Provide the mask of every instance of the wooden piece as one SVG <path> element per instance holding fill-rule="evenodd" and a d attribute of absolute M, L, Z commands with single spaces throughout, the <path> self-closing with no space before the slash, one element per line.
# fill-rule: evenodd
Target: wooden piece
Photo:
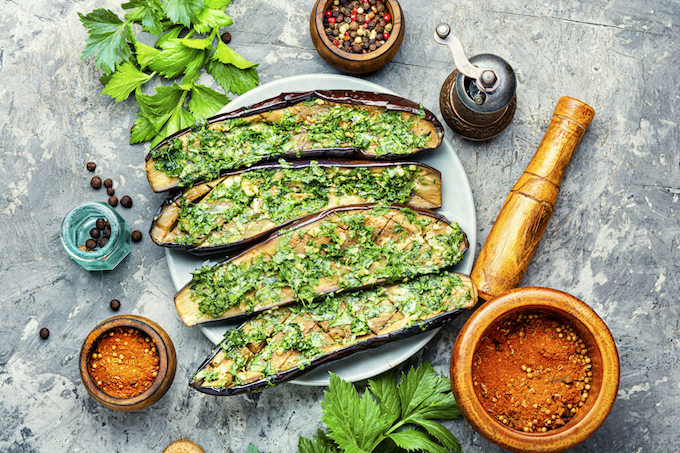
<path fill-rule="evenodd" d="M 310 33 L 314 46 L 319 54 L 328 64 L 341 71 L 353 74 L 363 74 L 375 71 L 389 62 L 399 50 L 405 34 L 405 25 L 403 12 L 397 0 L 386 0 L 385 5 L 392 18 L 393 28 L 388 39 L 382 47 L 366 54 L 356 54 L 343 51 L 334 46 L 331 40 L 326 34 L 324 28 L 324 13 L 332 6 L 333 0 L 317 0 L 312 10 L 310 18 Z"/>
<path fill-rule="evenodd" d="M 450 365 L 450 377 L 454 396 L 463 415 L 476 431 L 490 441 L 503 448 L 517 452 L 561 452 L 573 447 L 588 438 L 603 422 L 613 406 L 619 387 L 620 366 L 616 344 L 604 321 L 584 302 L 564 292 L 545 288 L 528 287 L 512 290 L 482 305 L 468 320 L 458 335 L 453 350 Z M 572 326 L 585 344 L 591 360 L 593 374 L 588 398 L 571 420 L 561 427 L 544 433 L 527 433 L 509 428 L 485 411 L 476 394 L 472 375 L 474 354 L 482 338 L 488 330 L 498 322 L 516 318 L 520 314 L 533 314 L 537 313 L 553 316 Z"/>
<path fill-rule="evenodd" d="M 567 97 L 562 97 L 559 101 L 553 117 L 544 137 L 534 157 L 509 194 L 482 249 L 473 269 L 471 275 L 478 286 L 480 298 L 488 300 L 518 286 L 531 260 L 546 229 L 554 210 L 562 179 L 573 153 L 594 116 L 594 110 L 583 102 Z"/>
<path fill-rule="evenodd" d="M 90 333 L 81 347 L 79 362 L 80 377 L 86 389 L 95 401 L 110 409 L 125 412 L 133 412 L 149 407 L 159 400 L 169 389 L 174 379 L 177 364 L 175 348 L 168 334 L 156 323 L 145 317 L 134 315 L 120 315 L 108 319 L 96 326 Z M 152 339 L 158 351 L 159 363 L 158 376 L 149 388 L 137 396 L 130 398 L 116 398 L 108 395 L 98 388 L 92 379 L 87 368 L 90 357 L 94 350 L 99 338 L 103 335 L 118 327 L 125 328 L 133 328 L 141 331 Z"/>
<path fill-rule="evenodd" d="M 192 441 L 188 439 L 182 439 L 173 442 L 167 446 L 163 453 L 205 453 L 204 449 L 199 445 Z"/>

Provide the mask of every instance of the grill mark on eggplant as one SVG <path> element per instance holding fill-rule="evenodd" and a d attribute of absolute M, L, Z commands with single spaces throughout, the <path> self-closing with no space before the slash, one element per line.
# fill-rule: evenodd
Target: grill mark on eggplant
<path fill-rule="evenodd" d="M 351 290 L 434 272 L 459 262 L 468 245 L 466 236 L 454 222 L 448 230 L 449 222 L 444 218 L 428 210 L 414 210 L 401 206 L 389 206 L 366 205 L 332 209 L 299 221 L 288 229 L 274 234 L 270 238 L 211 268 L 206 267 L 196 272 L 212 279 L 216 273 L 224 273 L 228 268 L 237 273 L 241 269 L 249 269 L 257 259 L 271 260 L 279 247 L 288 248 L 278 243 L 283 240 L 294 250 L 294 254 L 302 254 L 298 262 L 295 256 L 289 255 L 283 262 L 315 267 L 327 266 L 328 272 L 320 274 L 311 289 L 303 286 L 306 296 L 298 293 L 281 281 L 280 287 L 274 286 L 280 275 L 277 270 L 272 276 L 266 276 L 260 268 L 253 268 L 254 280 L 247 285 L 254 288 L 245 290 L 220 315 L 212 316 L 200 310 L 201 295 L 196 294 L 204 291 L 203 280 L 195 274 L 191 282 L 178 292 L 175 298 L 176 309 L 184 322 L 189 325 L 225 319 L 234 319 L 307 298 L 316 298 L 324 294 Z M 306 249 L 311 238 L 315 249 L 321 241 L 327 243 L 331 240 L 328 235 L 316 237 L 316 232 L 327 227 L 345 235 L 346 246 L 338 248 L 340 268 L 327 258 L 313 263 L 308 259 L 310 255 L 317 256 L 315 251 Z M 379 228 L 373 231 L 370 240 L 362 247 L 353 247 L 350 230 L 338 228 L 338 220 L 354 221 L 351 214 L 357 214 L 357 232 L 366 227 L 366 219 L 380 219 Z M 395 236 L 394 229 L 390 229 L 395 245 L 390 244 L 392 252 L 376 250 L 376 258 L 355 265 L 385 232 L 385 225 L 393 223 L 395 216 L 404 228 Z M 257 292 L 266 287 L 270 290 L 275 287 L 279 294 L 279 300 L 270 299 L 259 302 L 254 298 Z M 417 242 L 421 252 L 412 258 L 412 263 L 405 263 L 406 255 L 394 251 L 411 250 Z M 422 226 L 422 232 L 410 221 L 430 224 Z M 300 274 L 301 278 L 308 278 L 304 266 Z M 404 274 L 389 274 L 395 269 Z M 423 254 L 432 254 L 432 259 L 425 258 Z M 442 225 L 444 229 L 436 230 L 437 225 Z M 445 247 L 442 241 L 452 242 Z M 358 276 L 350 268 L 358 269 Z M 211 304 L 211 299 L 205 299 L 206 303 Z M 214 291 L 220 291 L 222 287 L 216 287 Z M 232 283 L 227 290 L 235 288 Z"/>
<path fill-rule="evenodd" d="M 191 244 L 180 244 L 177 238 L 184 235 L 179 226 L 181 205 L 185 203 L 196 207 L 207 198 L 222 184 L 226 184 L 230 178 L 239 188 L 250 183 L 243 179 L 248 174 L 262 175 L 263 179 L 271 172 L 271 177 L 277 176 L 277 172 L 289 170 L 312 170 L 317 167 L 330 174 L 329 179 L 358 168 L 368 168 L 374 176 L 390 169 L 400 169 L 407 174 L 417 173 L 413 180 L 414 185 L 410 197 L 404 204 L 413 208 L 434 209 L 441 207 L 441 173 L 428 165 L 415 162 L 398 162 L 338 161 L 326 160 L 324 161 L 294 161 L 283 167 L 280 163 L 259 165 L 249 169 L 232 173 L 207 183 L 200 184 L 177 194 L 163 203 L 154 217 L 150 230 L 150 236 L 155 243 L 161 246 L 186 250 L 198 255 L 228 250 L 254 242 L 291 223 L 307 215 L 313 214 L 317 209 L 298 215 L 294 214 L 286 220 L 275 223 L 270 215 L 245 223 L 241 229 L 241 237 L 234 237 L 232 242 L 212 244 L 208 242 L 219 236 L 224 236 L 223 232 L 228 226 L 237 227 L 233 219 L 225 220 L 221 215 L 208 224 L 214 229 L 200 237 L 202 242 Z M 357 194 L 347 197 L 332 191 L 325 207 L 319 210 L 377 201 L 384 203 L 397 202 L 397 197 L 391 200 L 362 198 Z M 248 218 L 250 212 L 256 213 L 254 204 L 262 205 L 266 195 L 252 197 L 250 208 L 237 216 Z M 217 206 L 223 204 L 212 201 L 212 205 Z M 272 186 L 272 191 L 279 186 Z M 377 189 L 373 196 L 379 194 Z M 396 174 L 394 178 L 402 178 Z"/>
<path fill-rule="evenodd" d="M 215 116 L 206 121 L 212 127 L 227 120 L 240 119 L 249 119 L 255 121 L 267 121 L 279 117 L 282 111 L 312 99 L 319 99 L 329 103 L 344 104 L 365 109 L 378 109 L 382 111 L 402 112 L 402 116 L 409 115 L 415 117 L 422 111 L 425 115 L 415 128 L 426 128 L 431 137 L 425 147 L 416 149 L 409 153 L 377 155 L 355 147 L 304 148 L 280 154 L 263 157 L 259 160 L 263 162 L 285 157 L 303 157 L 308 158 L 325 157 L 377 159 L 397 159 L 416 154 L 424 150 L 437 148 L 443 140 L 444 128 L 432 112 L 409 100 L 396 96 L 386 94 L 344 90 L 330 90 L 326 91 L 313 91 L 298 93 L 285 93 L 247 108 L 242 108 L 232 112 Z M 162 192 L 177 188 L 180 181 L 178 177 L 171 177 L 155 168 L 155 161 L 151 154 L 171 143 L 174 139 L 184 137 L 191 132 L 191 128 L 186 128 L 166 138 L 150 151 L 146 158 L 145 168 L 150 185 L 155 192 Z M 220 175 L 233 169 L 235 168 L 222 168 Z M 205 180 L 198 178 L 192 184 L 199 184 Z M 295 142 L 303 147 L 305 143 Z"/>
<path fill-rule="evenodd" d="M 218 345 L 204 361 L 193 376 L 189 385 L 202 392 L 214 395 L 233 395 L 254 391 L 299 377 L 325 363 L 341 359 L 359 351 L 379 346 L 387 342 L 439 327 L 453 319 L 464 310 L 475 305 L 478 297 L 475 284 L 468 276 L 450 273 L 422 276 L 414 281 L 387 286 L 371 290 L 362 290 L 349 294 L 334 296 L 327 300 L 306 307 L 299 304 L 271 310 L 247 321 L 233 332 L 225 334 L 225 340 Z M 409 310 L 402 310 L 397 306 L 400 297 L 408 303 L 424 295 L 428 297 L 428 291 L 435 299 L 441 297 L 440 308 L 415 317 L 407 316 Z M 308 345 L 304 338 L 316 337 L 315 350 L 298 350 L 281 343 L 294 330 L 293 323 L 298 326 L 303 339 L 299 344 Z M 375 315 L 364 322 L 371 328 L 354 334 L 351 327 L 366 310 L 371 310 L 370 301 L 377 294 L 380 299 Z M 330 315 L 335 315 L 334 319 L 314 320 L 315 316 L 329 312 L 323 304 L 338 305 L 337 311 L 330 311 Z M 431 282 L 424 293 L 412 290 L 427 279 Z M 347 316 L 336 327 L 330 327 L 340 316 Z M 445 295 L 437 293 L 444 288 L 450 291 Z M 251 347 L 251 343 L 257 343 L 256 352 Z M 263 325 L 269 328 L 261 333 Z M 245 336 L 239 335 L 239 331 L 246 332 Z M 233 341 L 247 343 L 242 345 Z"/>

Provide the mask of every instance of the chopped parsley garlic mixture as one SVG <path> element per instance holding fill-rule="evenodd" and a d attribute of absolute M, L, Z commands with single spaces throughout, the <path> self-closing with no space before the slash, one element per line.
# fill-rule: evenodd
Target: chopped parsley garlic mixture
<path fill-rule="evenodd" d="M 206 366 L 195 374 L 194 379 L 201 382 L 200 386 L 223 388 L 247 384 L 295 367 L 303 367 L 319 357 L 356 344 L 376 336 L 419 325 L 426 331 L 428 324 L 427 320 L 447 312 L 472 306 L 475 302 L 471 283 L 467 277 L 447 273 L 422 276 L 404 283 L 328 297 L 321 301 L 307 305 L 297 304 L 265 312 L 247 321 L 238 328 L 226 332 L 224 341 L 220 344 L 221 350 Z"/>
<path fill-rule="evenodd" d="M 392 283 L 420 275 L 437 272 L 458 263 L 467 247 L 467 239 L 456 223 L 449 224 L 429 214 L 417 213 L 407 208 L 378 207 L 360 208 L 332 213 L 314 222 L 282 233 L 277 237 L 252 248 L 236 258 L 212 267 L 206 266 L 193 272 L 191 284 L 174 298 L 179 314 L 188 326 L 197 323 L 201 317 L 218 318 L 259 311 L 294 301 L 313 302 L 319 295 L 342 290 L 359 288 L 383 282 Z"/>
<path fill-rule="evenodd" d="M 187 197 L 182 197 L 177 203 L 180 207 L 172 241 L 181 245 L 198 246 L 207 246 L 232 243 L 256 235 L 292 220 L 315 212 L 340 206 L 376 202 L 405 204 L 416 190 L 416 181 L 422 186 L 431 185 L 436 186 L 440 182 L 434 176 L 426 174 L 427 170 L 414 165 L 381 167 L 350 167 L 320 166 L 314 160 L 308 167 L 288 168 L 286 161 L 280 161 L 284 169 L 265 169 L 246 172 L 219 180 L 211 191 L 198 202 L 190 202 Z M 432 192 L 440 189 L 433 187 Z"/>
<path fill-rule="evenodd" d="M 409 154 L 425 146 L 430 139 L 430 132 L 419 135 L 412 130 L 424 115 L 424 109 L 418 116 L 376 108 L 366 108 L 314 99 L 284 110 L 283 114 L 270 115 L 264 114 L 251 117 L 228 120 L 210 125 L 206 123 L 196 124 L 189 133 L 172 140 L 168 145 L 152 151 L 151 156 L 155 161 L 155 169 L 171 177 L 179 178 L 179 187 L 186 187 L 198 180 L 209 180 L 217 178 L 221 171 L 251 166 L 258 162 L 291 153 L 322 148 L 356 148 L 377 156 Z"/>

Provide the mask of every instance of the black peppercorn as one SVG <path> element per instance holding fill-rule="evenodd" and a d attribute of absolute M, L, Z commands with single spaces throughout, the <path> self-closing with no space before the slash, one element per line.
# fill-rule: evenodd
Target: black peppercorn
<path fill-rule="evenodd" d="M 48 338 L 50 333 L 48 329 L 46 328 L 41 328 L 39 332 L 40 337 L 44 340 Z"/>
<path fill-rule="evenodd" d="M 107 223 L 106 219 L 102 218 L 100 218 L 96 220 L 96 226 L 99 230 L 103 230 L 107 227 Z"/>
<path fill-rule="evenodd" d="M 142 233 L 138 230 L 136 230 L 132 232 L 131 237 L 132 241 L 137 242 L 141 241 L 142 237 Z"/>
<path fill-rule="evenodd" d="M 109 178 L 107 178 L 103 183 L 106 188 L 108 188 L 112 187 L 113 183 L 113 181 Z"/>
<path fill-rule="evenodd" d="M 90 230 L 90 236 L 95 239 L 100 237 L 100 231 L 98 228 L 94 228 Z"/>
<path fill-rule="evenodd" d="M 98 242 L 99 246 L 103 248 L 108 242 L 110 240 L 106 237 L 101 237 Z"/>
<path fill-rule="evenodd" d="M 107 193 L 109 196 L 113 196 L 115 194 L 115 190 L 111 187 L 108 187 L 107 189 Z"/>
<path fill-rule="evenodd" d="M 231 36 L 229 32 L 226 32 L 221 35 L 221 39 L 224 44 L 229 44 L 231 40 Z"/>
<path fill-rule="evenodd" d="M 85 246 L 89 249 L 91 250 L 96 248 L 97 244 L 95 240 L 93 239 L 89 239 L 85 242 Z"/>
<path fill-rule="evenodd" d="M 105 228 L 102 232 L 103 237 L 105 238 L 109 238 L 111 234 L 111 230 L 109 228 Z"/>
<path fill-rule="evenodd" d="M 110 301 L 110 306 L 112 310 L 117 311 L 118 311 L 121 305 L 119 300 L 115 299 L 114 299 Z"/>
<path fill-rule="evenodd" d="M 88 162 L 86 165 L 87 170 L 91 171 L 89 172 L 94 172 L 96 168 L 96 164 L 93 162 Z"/>
<path fill-rule="evenodd" d="M 111 196 L 108 200 L 108 204 L 113 207 L 116 207 L 118 203 L 118 201 L 117 197 L 113 196 Z"/>
<path fill-rule="evenodd" d="M 96 176 L 92 178 L 90 183 L 93 189 L 100 189 L 102 184 L 101 178 L 98 176 Z"/>
<path fill-rule="evenodd" d="M 131 208 L 133 203 L 131 197 L 130 197 L 126 195 L 122 197 L 120 201 L 122 206 L 125 208 Z"/>

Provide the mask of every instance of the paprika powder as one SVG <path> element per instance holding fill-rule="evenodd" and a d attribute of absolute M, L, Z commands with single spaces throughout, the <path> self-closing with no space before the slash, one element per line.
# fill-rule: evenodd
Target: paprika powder
<path fill-rule="evenodd" d="M 159 355 L 154 341 L 139 330 L 132 328 L 117 328 L 104 334 L 95 347 L 88 362 L 88 369 L 91 377 L 97 387 L 109 396 L 120 398 L 130 398 L 140 394 L 151 386 L 157 376 L 159 367 Z"/>
<path fill-rule="evenodd" d="M 496 324 L 483 336 L 474 356 L 472 375 L 476 393 L 482 405 L 487 412 L 506 426 L 528 433 L 541 433 L 565 425 L 585 403 L 589 395 L 593 373 L 592 364 L 585 344 L 573 327 L 555 318 L 541 314 L 520 314 L 516 318 Z"/>

